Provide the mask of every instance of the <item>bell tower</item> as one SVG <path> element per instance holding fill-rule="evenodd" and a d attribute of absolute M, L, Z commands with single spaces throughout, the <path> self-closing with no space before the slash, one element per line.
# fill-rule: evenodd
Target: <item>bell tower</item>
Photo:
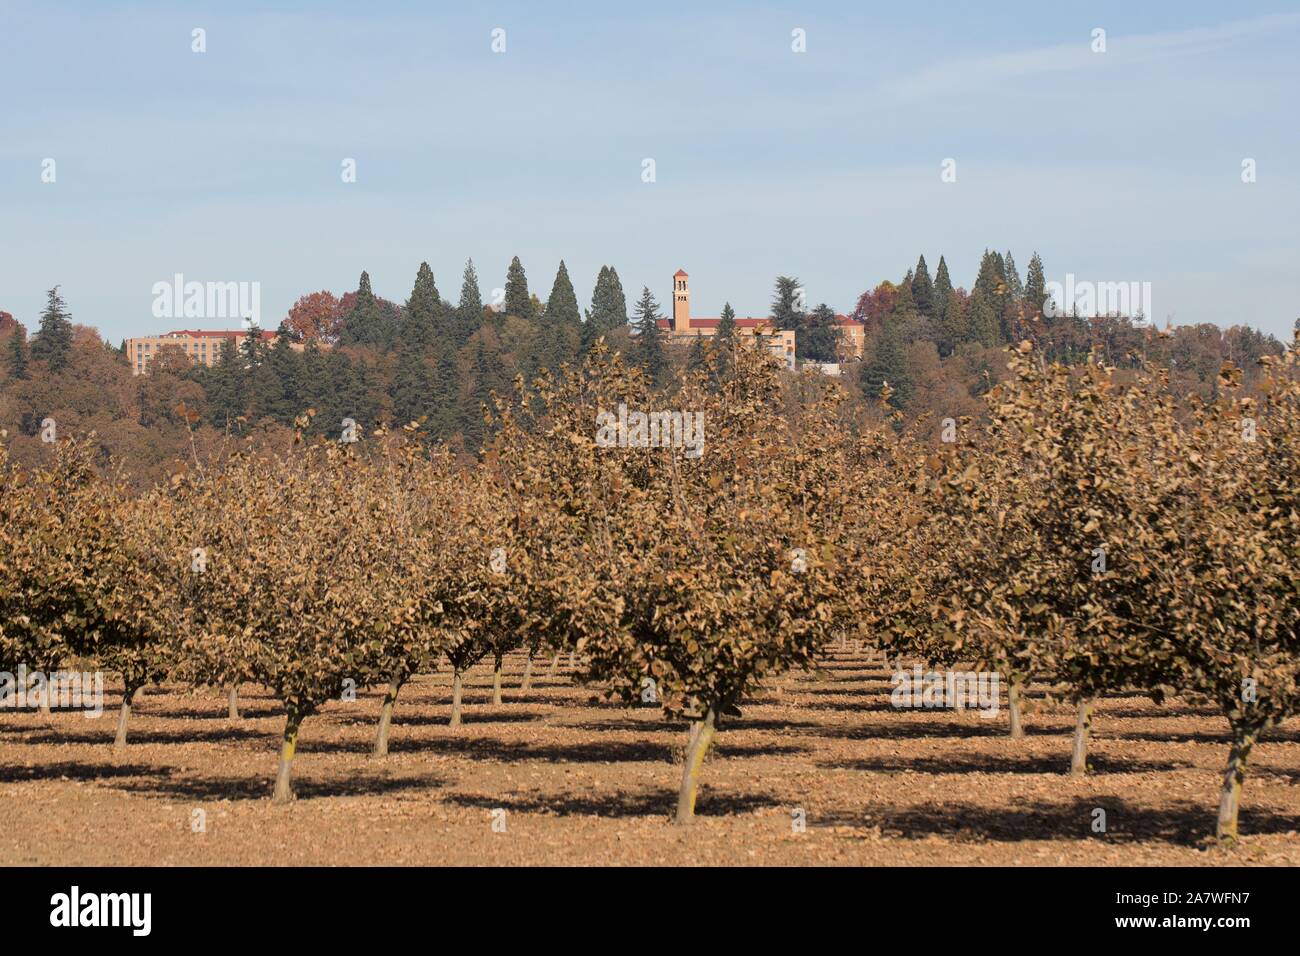
<path fill-rule="evenodd" d="M 674 278 L 672 325 L 675 333 L 682 334 L 690 329 L 690 320 L 688 275 L 685 271 L 679 269 Z"/>

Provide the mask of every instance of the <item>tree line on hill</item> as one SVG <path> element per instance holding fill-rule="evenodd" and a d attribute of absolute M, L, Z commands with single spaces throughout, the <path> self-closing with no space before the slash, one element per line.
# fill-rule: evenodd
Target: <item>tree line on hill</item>
<path fill-rule="evenodd" d="M 346 417 L 364 428 L 421 420 L 426 438 L 471 455 L 485 439 L 483 408 L 515 380 L 579 361 L 601 337 L 659 384 L 675 369 L 699 367 L 705 343 L 697 337 L 689 349 L 669 349 L 659 303 L 648 287 L 629 305 L 616 268 L 601 266 L 588 309 L 580 309 L 566 265 L 561 261 L 545 302 L 531 292 L 522 262 L 513 258 L 499 302 L 485 303 L 474 263 L 466 262 L 456 303 L 442 297 L 428 263 L 422 263 L 404 305 L 377 296 L 365 271 L 355 290 L 339 297 L 325 290 L 301 296 L 283 320 L 274 346 L 251 330 L 239 343 L 226 340 L 213 367 L 197 364 L 179 348 L 161 348 L 144 375 L 134 377 L 123 347 L 114 350 L 90 328 L 74 324 L 59 289 L 51 289 L 36 332 L 29 340 L 24 326 L 0 312 L 0 425 L 14 436 L 16 456 L 23 461 L 47 417 L 82 434 L 94 430 L 106 457 L 116 458 L 147 481 L 161 477 L 176 458 L 208 449 L 226 435 L 251 434 L 269 443 L 282 442 L 301 412 L 312 407 L 314 432 L 337 430 Z M 1047 315 L 1044 267 L 1035 253 L 1022 282 L 1011 253 L 985 252 L 972 291 L 954 286 L 942 255 L 933 280 L 924 255 L 899 282 L 885 281 L 862 293 L 850 315 L 866 327 L 862 360 L 845 365 L 851 400 L 870 409 L 888 385 L 889 403 L 908 424 L 925 418 L 983 414 L 980 397 L 1007 373 L 999 351 L 1006 343 L 1027 340 L 1051 359 L 1077 365 L 1095 350 L 1121 369 L 1147 359 L 1168 369 L 1177 388 L 1213 397 L 1217 370 L 1226 359 L 1246 370 L 1246 387 L 1253 387 L 1257 359 L 1283 352 L 1279 341 L 1248 328 L 1201 325 L 1159 331 L 1128 316 Z M 846 358 L 834 308 L 824 303 L 808 310 L 798 277 L 776 278 L 769 315 L 774 327 L 796 333 L 796 355 L 803 362 L 836 362 Z M 727 303 L 717 333 L 721 356 L 736 339 L 735 311 Z M 198 412 L 197 425 L 176 411 L 181 406 Z"/>

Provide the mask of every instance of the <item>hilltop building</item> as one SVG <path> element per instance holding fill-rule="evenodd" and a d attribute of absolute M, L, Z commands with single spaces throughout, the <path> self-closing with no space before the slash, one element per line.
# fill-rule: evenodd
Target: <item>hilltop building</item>
<path fill-rule="evenodd" d="M 717 317 L 693 317 L 690 313 L 689 276 L 680 268 L 673 278 L 672 318 L 659 320 L 659 327 L 676 339 L 686 342 L 690 337 L 715 335 L 721 320 Z M 795 368 L 795 331 L 775 329 L 769 317 L 735 317 L 735 328 L 747 335 L 755 335 L 764 347 L 791 369 Z M 841 349 L 846 358 L 860 358 L 863 350 L 865 331 L 864 325 L 844 315 L 836 314 L 835 319 L 841 338 Z"/>
<path fill-rule="evenodd" d="M 126 339 L 126 354 L 131 363 L 133 375 L 139 375 L 147 371 L 150 362 L 163 347 L 178 347 L 197 364 L 213 366 L 219 358 L 223 342 L 229 339 L 238 347 L 248 333 L 243 330 L 179 330 L 157 335 Z M 260 334 L 261 341 L 269 347 L 278 339 L 277 333 L 263 330 Z M 290 347 L 296 351 L 303 351 L 304 345 L 292 342 Z"/>

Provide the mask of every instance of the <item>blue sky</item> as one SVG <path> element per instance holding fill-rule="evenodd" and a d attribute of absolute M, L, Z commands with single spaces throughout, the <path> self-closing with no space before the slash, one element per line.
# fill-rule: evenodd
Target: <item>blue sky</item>
<path fill-rule="evenodd" d="M 264 324 L 274 326 L 298 296 L 322 288 L 344 293 L 367 268 L 378 294 L 404 302 L 421 260 L 429 260 L 444 298 L 455 299 L 465 258 L 473 256 L 487 296 L 517 253 L 543 298 L 563 257 L 584 305 L 601 263 L 616 265 L 630 296 L 646 283 L 666 305 L 674 270 L 690 272 L 695 315 L 716 315 L 727 298 L 741 314 L 765 314 L 776 274 L 799 275 L 810 299 L 847 311 L 862 290 L 903 274 L 923 251 L 933 270 L 942 252 L 958 284 L 970 286 L 983 248 L 1011 249 L 1022 271 L 1036 249 L 1053 280 L 1150 281 L 1156 320 L 1249 324 L 1287 338 L 1300 309 L 1300 12 L 1293 3 L 741 4 L 65 3 L 0 0 L 0 238 L 0 307 L 33 327 L 48 287 L 60 283 L 76 321 L 97 326 L 109 339 L 164 330 L 151 314 L 152 285 L 182 272 L 189 281 L 260 281 Z M 192 28 L 206 29 L 207 53 L 191 53 Z M 341 161 L 357 160 L 357 183 L 341 182 Z M 957 182 L 940 182 L 943 159 L 956 159 Z M 40 182 L 43 159 L 56 160 L 57 182 Z M 793 29 L 806 30 L 807 53 L 791 52 Z M 1106 30 L 1106 53 L 1091 52 L 1093 28 Z M 491 52 L 492 29 L 506 30 L 506 52 Z M 1240 181 L 1245 157 L 1256 160 L 1257 182 Z M 641 179 L 645 157 L 656 160 L 656 182 Z"/>

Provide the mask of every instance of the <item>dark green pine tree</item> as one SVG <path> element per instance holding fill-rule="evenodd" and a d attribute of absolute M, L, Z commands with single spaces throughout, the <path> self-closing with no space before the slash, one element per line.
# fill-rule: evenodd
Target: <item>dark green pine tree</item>
<path fill-rule="evenodd" d="M 463 411 L 462 404 L 462 379 L 457 351 L 448 342 L 435 345 L 434 354 L 430 363 L 431 374 L 429 419 L 425 429 L 434 440 L 447 441 L 461 428 Z"/>
<path fill-rule="evenodd" d="M 262 363 L 265 357 L 266 347 L 262 337 L 261 327 L 249 321 L 247 329 L 240 344 L 240 354 L 243 361 L 245 370 L 250 372 Z"/>
<path fill-rule="evenodd" d="M 720 341 L 733 342 L 736 334 L 736 327 L 735 312 L 728 300 L 724 305 L 717 330 L 716 336 Z"/>
<path fill-rule="evenodd" d="M 801 343 L 806 316 L 803 307 L 801 284 L 797 278 L 786 276 L 778 276 L 775 283 L 771 312 L 771 317 L 774 327 L 781 330 L 793 330 L 796 334 L 796 353 L 801 354 Z"/>
<path fill-rule="evenodd" d="M 808 317 L 805 328 L 803 359 L 823 363 L 834 363 L 839 361 L 839 328 L 836 323 L 834 310 L 828 304 L 822 303 L 816 307 Z"/>
<path fill-rule="evenodd" d="M 464 271 L 459 301 L 455 311 L 454 345 L 456 349 L 460 349 L 480 327 L 483 321 L 483 303 L 477 275 L 472 259 L 468 259 Z"/>
<path fill-rule="evenodd" d="M 433 386 L 431 370 L 426 361 L 425 352 L 415 343 L 404 342 L 399 349 L 399 357 L 391 395 L 396 425 L 403 425 L 429 416 L 433 406 Z"/>
<path fill-rule="evenodd" d="M 863 367 L 860 381 L 865 394 L 871 399 L 879 399 L 886 381 L 892 391 L 889 402 L 894 408 L 904 409 L 913 397 L 913 385 L 907 363 L 902 335 L 903 322 L 886 320 L 871 358 Z"/>
<path fill-rule="evenodd" d="M 236 419 L 245 414 L 244 389 L 244 370 L 242 357 L 233 337 L 227 337 L 222 340 L 217 361 L 206 375 L 207 383 L 206 390 L 209 420 L 212 426 L 223 431 L 239 429 Z"/>
<path fill-rule="evenodd" d="M 307 344 L 302 355 L 303 385 L 300 396 L 301 413 L 313 408 L 315 412 L 309 431 L 313 434 L 324 434 L 333 429 L 337 420 L 334 414 L 333 397 L 330 393 L 332 386 L 329 354 L 321 350 L 317 342 L 313 340 Z"/>
<path fill-rule="evenodd" d="M 935 341 L 940 357 L 946 357 L 954 353 L 957 347 L 964 342 L 970 341 L 972 337 L 968 327 L 964 304 L 961 297 L 955 290 L 950 290 L 941 316 L 936 324 Z"/>
<path fill-rule="evenodd" d="M 1003 257 L 1004 273 L 1007 285 L 1007 292 L 1010 297 L 1016 300 L 1022 299 L 1024 294 L 1024 287 L 1018 272 L 1017 267 L 1010 251 L 1007 251 Z"/>
<path fill-rule="evenodd" d="M 934 318 L 936 327 L 942 326 L 949 299 L 953 289 L 947 265 L 942 254 L 935 278 L 932 296 L 933 302 Z"/>
<path fill-rule="evenodd" d="M 403 318 L 399 347 L 413 346 L 419 354 L 423 354 L 435 340 L 448 337 L 450 332 L 443 310 L 442 300 L 437 289 L 433 273 L 427 262 L 421 262 L 411 295 L 407 302 Z"/>
<path fill-rule="evenodd" d="M 493 395 L 504 396 L 508 394 L 509 382 L 508 373 L 501 360 L 498 350 L 480 336 L 475 338 L 471 344 L 469 366 L 469 389 L 460 427 L 468 448 L 480 448 L 487 435 L 487 423 L 485 419 L 485 409 L 494 412 Z"/>
<path fill-rule="evenodd" d="M 658 304 L 648 287 L 643 287 L 643 293 L 634 307 L 634 322 L 637 334 L 630 350 L 630 361 L 642 368 L 653 383 L 658 384 L 666 373 L 668 365 L 658 321 L 661 317 Z"/>
<path fill-rule="evenodd" d="M 1003 307 L 1006 287 L 999 254 L 986 250 L 982 258 L 978 275 L 972 292 L 970 314 L 968 318 L 970 335 L 984 347 L 993 347 L 1005 340 L 1003 336 Z"/>
<path fill-rule="evenodd" d="M 526 274 L 518 256 L 514 256 L 508 270 L 505 288 L 505 299 L 504 306 L 506 315 L 512 315 L 528 320 L 535 319 L 534 305 L 528 290 Z"/>
<path fill-rule="evenodd" d="M 602 266 L 593 291 L 591 309 L 587 311 L 582 330 L 581 348 L 584 356 L 599 338 L 606 336 L 615 329 L 626 327 L 628 323 L 628 315 L 625 294 L 616 270 L 613 266 Z"/>
<path fill-rule="evenodd" d="M 352 361 L 346 354 L 338 351 L 331 351 L 326 354 L 327 375 L 322 404 L 326 413 L 324 424 L 325 434 L 336 438 L 341 435 L 343 419 L 350 419 L 358 424 L 358 431 L 373 422 L 367 415 L 369 403 L 366 393 L 366 385 L 364 367 L 361 363 Z"/>
<path fill-rule="evenodd" d="M 561 260 L 542 318 L 539 355 L 543 366 L 556 370 L 564 363 L 571 363 L 577 357 L 582 329 L 582 321 L 575 293 L 565 263 Z"/>
<path fill-rule="evenodd" d="M 50 372 L 55 373 L 65 369 L 70 361 L 73 342 L 73 329 L 70 315 L 67 311 L 65 303 L 59 292 L 59 285 L 47 291 L 47 305 L 41 315 L 38 333 L 30 347 L 30 355 L 33 360 L 45 362 Z"/>
<path fill-rule="evenodd" d="M 1027 317 L 1030 321 L 1042 315 L 1047 298 L 1046 281 L 1042 262 L 1036 250 L 1030 260 L 1027 272 L 1023 296 Z"/>
<path fill-rule="evenodd" d="M 246 368 L 246 388 L 247 412 L 250 421 L 257 422 L 267 419 L 276 420 L 286 424 L 278 415 L 283 413 L 285 404 L 283 387 L 271 364 L 271 349 L 263 349 L 261 361 Z"/>
<path fill-rule="evenodd" d="M 26 380 L 29 376 L 29 352 L 26 340 L 26 332 L 22 324 L 17 324 L 14 329 L 7 344 L 6 355 L 6 366 L 9 376 L 16 380 Z"/>
<path fill-rule="evenodd" d="M 340 345 L 386 345 L 390 337 L 371 287 L 371 281 L 367 271 L 362 271 L 354 305 L 344 322 L 340 337 Z"/>
<path fill-rule="evenodd" d="M 935 291 L 924 255 L 920 255 L 911 285 L 912 295 L 917 311 L 929 320 L 935 318 Z"/>
<path fill-rule="evenodd" d="M 708 355 L 705 345 L 705 336 L 695 335 L 688 352 L 686 368 L 688 372 L 692 373 L 708 365 Z"/>
<path fill-rule="evenodd" d="M 269 351 L 263 367 L 273 385 L 266 385 L 267 392 L 264 402 L 265 413 L 282 425 L 291 426 L 297 416 L 308 408 L 304 355 L 291 348 L 291 336 L 282 324 L 275 343 Z"/>

